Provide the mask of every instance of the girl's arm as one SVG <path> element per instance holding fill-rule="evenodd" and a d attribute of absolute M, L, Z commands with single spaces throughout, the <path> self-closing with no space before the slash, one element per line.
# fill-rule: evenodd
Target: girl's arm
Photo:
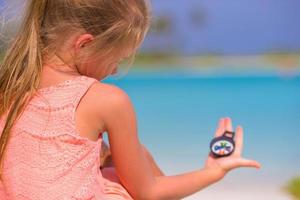
<path fill-rule="evenodd" d="M 138 136 L 136 116 L 133 106 L 127 94 L 117 87 L 109 84 L 100 84 L 97 94 L 95 92 L 95 98 L 97 101 L 95 105 L 99 112 L 99 122 L 103 122 L 105 125 L 105 129 L 108 135 L 112 155 L 117 174 L 123 186 L 124 186 L 134 199 L 143 200 L 148 200 L 180 199 L 190 195 L 219 180 L 224 176 L 225 171 L 218 166 L 212 165 L 206 168 L 174 176 L 168 176 L 156 177 L 151 167 L 151 165 L 144 154 L 143 149 Z"/>
<path fill-rule="evenodd" d="M 111 154 L 110 148 L 103 139 L 102 144 L 102 146 L 100 154 L 100 169 L 107 167 L 114 167 Z M 150 163 L 152 167 L 152 169 L 156 177 L 159 176 L 165 176 L 163 172 L 159 167 L 151 154 L 143 144 L 142 146 L 143 150 L 145 154 L 145 155 Z"/>
<path fill-rule="evenodd" d="M 152 169 L 156 177 L 161 176 L 165 176 L 165 175 L 161 169 L 159 167 L 151 154 L 143 144 L 142 147 L 144 151 L 145 155 L 150 163 L 152 167 Z"/>

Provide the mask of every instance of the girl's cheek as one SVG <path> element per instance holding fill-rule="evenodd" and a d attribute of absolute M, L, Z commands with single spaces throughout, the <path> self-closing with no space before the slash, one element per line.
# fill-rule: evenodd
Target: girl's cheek
<path fill-rule="evenodd" d="M 110 67 L 113 68 L 115 68 L 117 66 L 117 62 L 113 62 L 115 63 L 112 63 Z"/>
<path fill-rule="evenodd" d="M 118 63 L 113 63 L 109 66 L 109 70 L 114 70 L 116 67 L 117 69 Z"/>
<path fill-rule="evenodd" d="M 113 69 L 112 74 L 116 74 L 118 72 L 118 68 L 117 67 Z"/>

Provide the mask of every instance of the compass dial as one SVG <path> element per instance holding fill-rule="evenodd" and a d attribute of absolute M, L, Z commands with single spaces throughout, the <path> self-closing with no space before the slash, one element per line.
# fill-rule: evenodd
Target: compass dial
<path fill-rule="evenodd" d="M 218 155 L 223 156 L 230 154 L 233 150 L 233 148 L 234 148 L 232 143 L 228 141 L 224 140 L 218 140 L 220 141 L 216 141 L 212 146 L 211 149 L 214 153 Z"/>

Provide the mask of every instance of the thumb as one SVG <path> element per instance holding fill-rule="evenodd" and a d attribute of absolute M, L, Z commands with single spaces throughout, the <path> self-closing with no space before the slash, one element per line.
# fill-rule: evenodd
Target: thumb
<path fill-rule="evenodd" d="M 261 168 L 260 162 L 259 164 L 258 162 L 254 160 L 244 159 L 246 158 L 242 158 L 238 160 L 236 164 L 237 164 L 237 167 L 253 167 L 258 169 Z"/>

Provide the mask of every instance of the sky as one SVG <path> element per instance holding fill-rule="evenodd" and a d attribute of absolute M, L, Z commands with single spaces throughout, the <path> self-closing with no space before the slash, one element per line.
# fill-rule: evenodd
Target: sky
<path fill-rule="evenodd" d="M 161 16 L 169 16 L 171 23 L 171 28 L 169 32 L 161 33 L 149 32 L 142 46 L 142 51 L 167 52 L 173 52 L 191 55 L 198 54 L 227 54 L 231 55 L 242 54 L 257 54 L 275 52 L 300 52 L 300 41 L 298 38 L 300 34 L 300 28 L 298 20 L 300 17 L 300 0 L 228 0 L 224 1 L 216 0 L 151 0 L 153 17 L 154 20 Z M 193 23 L 190 18 L 194 12 L 199 14 L 202 19 L 201 23 Z M 6 0 L 0 0 L 0 7 L 4 2 Z"/>
<path fill-rule="evenodd" d="M 167 51 L 177 50 L 177 51 L 188 54 L 206 53 L 227 54 L 256 54 L 270 52 L 298 52 L 300 49 L 300 41 L 298 38 L 300 34 L 300 28 L 299 24 L 300 14 L 300 0 L 228 0 L 224 1 L 216 0 L 163 0 L 152 0 L 152 8 L 154 16 L 161 16 L 170 15 L 172 19 L 172 32 L 163 36 L 149 33 L 144 45 L 144 49 L 151 49 Z M 202 13 L 204 19 L 201 25 L 195 25 L 190 22 L 190 17 L 194 10 Z"/>

